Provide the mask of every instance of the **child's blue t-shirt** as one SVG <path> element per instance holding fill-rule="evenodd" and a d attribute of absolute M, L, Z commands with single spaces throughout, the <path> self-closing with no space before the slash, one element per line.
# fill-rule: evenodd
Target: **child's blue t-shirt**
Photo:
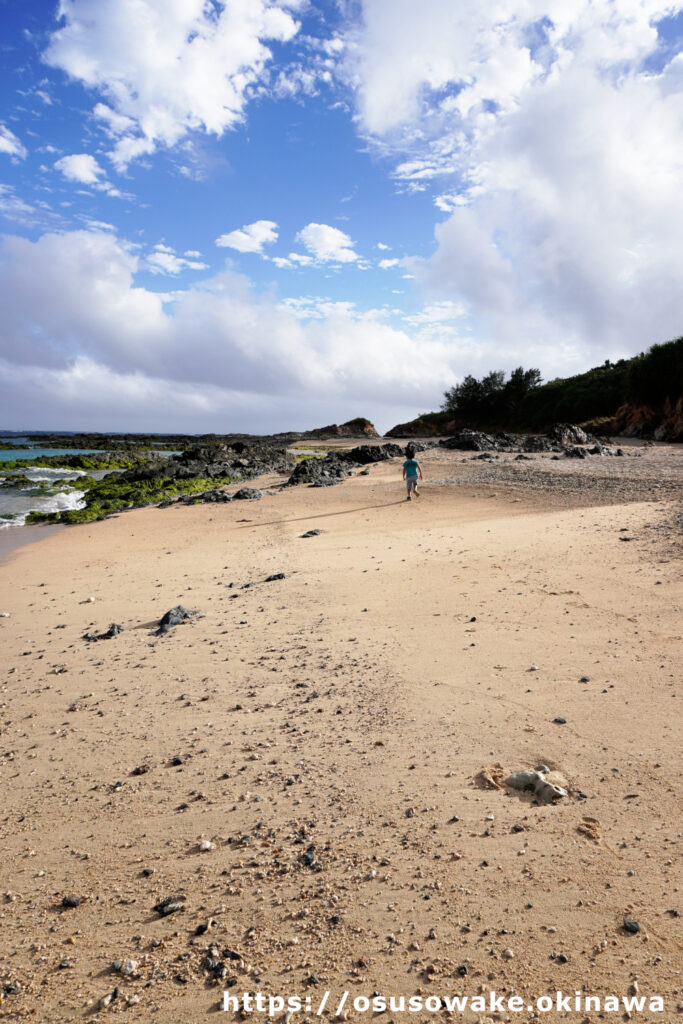
<path fill-rule="evenodd" d="M 406 477 L 418 476 L 418 462 L 414 459 L 410 459 L 404 462 L 403 467 L 406 472 Z"/>

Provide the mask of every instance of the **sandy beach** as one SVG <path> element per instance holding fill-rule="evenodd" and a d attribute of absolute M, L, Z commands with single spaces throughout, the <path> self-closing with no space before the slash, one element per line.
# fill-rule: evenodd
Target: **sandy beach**
<path fill-rule="evenodd" d="M 418 455 L 426 475 L 420 498 L 407 504 L 397 458 L 328 488 L 288 487 L 258 501 L 142 509 L 64 531 L 12 552 L 0 566 L 0 635 L 3 655 L 0 702 L 0 1014 L 10 1021 L 124 1020 L 192 1024 L 219 1012 L 224 991 L 304 999 L 291 1024 L 313 1018 L 329 990 L 322 1018 L 331 1021 L 345 991 L 344 1020 L 577 1021 L 622 1020 L 623 1013 L 533 1008 L 541 996 L 661 996 L 666 1011 L 634 1013 L 636 1021 L 674 1021 L 683 1007 L 680 907 L 681 492 L 683 449 L 671 444 L 583 462 L 478 460 L 470 453 L 433 450 Z M 364 1013 L 352 1005 L 359 996 L 488 996 L 521 997 L 525 1009 Z M 558 773 L 568 795 L 549 805 L 502 785 L 508 774 L 540 765 Z M 158 637 L 158 620 L 177 604 L 197 614 Z M 104 633 L 115 622 L 124 632 L 90 643 L 84 633 Z M 270 477 L 253 485 L 276 488 L 283 478 Z"/>

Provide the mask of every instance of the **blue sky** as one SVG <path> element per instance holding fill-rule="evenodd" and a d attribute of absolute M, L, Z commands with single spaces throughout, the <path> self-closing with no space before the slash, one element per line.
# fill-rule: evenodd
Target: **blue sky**
<path fill-rule="evenodd" d="M 366 414 L 382 429 L 439 405 L 444 391 L 466 373 L 537 365 L 546 379 L 577 372 L 681 334 L 683 322 L 682 260 L 683 4 L 651 0 L 496 0 L 486 5 L 470 0 L 204 0 L 0 0 L 2 39 L 0 131 L 0 420 L 4 428 L 257 432 L 305 428 Z"/>

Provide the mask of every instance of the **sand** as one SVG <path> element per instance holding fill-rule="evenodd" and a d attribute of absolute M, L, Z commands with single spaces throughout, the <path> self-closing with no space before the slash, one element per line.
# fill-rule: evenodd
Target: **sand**
<path fill-rule="evenodd" d="M 632 458 L 580 462 L 568 478 L 560 463 L 538 465 L 551 479 L 515 477 L 457 452 L 421 454 L 426 479 L 419 499 L 405 503 L 398 459 L 329 489 L 291 488 L 259 501 L 140 510 L 65 531 L 13 553 L 0 569 L 0 635 L 3 655 L 0 701 L 0 1012 L 11 1021 L 131 1020 L 190 1024 L 218 1011 L 224 991 L 310 997 L 313 1016 L 325 991 L 332 993 L 322 1019 L 332 1019 L 341 993 L 349 992 L 343 1020 L 441 1020 L 446 1012 L 363 1014 L 351 1006 L 357 996 L 518 994 L 526 1007 L 545 994 L 627 996 L 631 989 L 664 999 L 665 1013 L 635 1013 L 634 1020 L 673 1021 L 683 1000 L 680 934 L 680 665 L 681 661 L 680 450 L 671 446 Z M 562 773 L 570 795 L 550 806 L 496 785 L 507 773 L 541 763 Z M 621 1013 L 504 1011 L 453 1013 L 452 1020 L 622 1020 Z M 163 637 L 154 635 L 159 617 L 178 603 L 198 614 Z M 81 636 L 116 622 L 125 630 L 113 639 L 88 644 Z M 151 908 L 167 897 L 178 897 L 181 908 L 165 918 Z M 620 492 L 598 483 L 619 472 Z M 625 916 L 640 923 L 636 935 L 623 930 Z M 130 977 L 111 967 L 132 960 Z M 119 987 L 106 1009 L 97 1004 Z"/>

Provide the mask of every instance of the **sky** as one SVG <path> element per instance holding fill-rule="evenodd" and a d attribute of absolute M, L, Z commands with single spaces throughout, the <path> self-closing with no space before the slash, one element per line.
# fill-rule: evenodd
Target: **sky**
<path fill-rule="evenodd" d="M 683 1 L 645 0 L 238 0 L 0 0 L 0 429 L 253 433 L 307 429 L 366 415 L 381 431 L 441 405 L 444 391 L 467 375 L 537 366 L 546 380 L 631 355 L 683 334 Z"/>

